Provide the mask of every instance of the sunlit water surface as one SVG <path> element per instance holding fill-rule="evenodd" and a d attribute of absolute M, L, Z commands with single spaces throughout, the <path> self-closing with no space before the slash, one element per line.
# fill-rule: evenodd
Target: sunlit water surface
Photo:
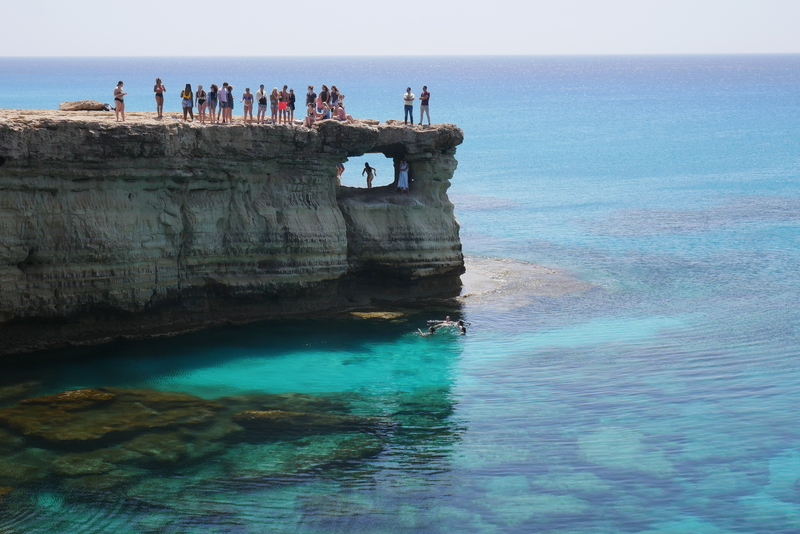
<path fill-rule="evenodd" d="M 800 267 L 800 56 L 751 56 L 745 57 L 241 60 L 222 61 L 176 60 L 1 60 L 0 107 L 54 107 L 62 100 L 104 97 L 121 77 L 130 91 L 129 109 L 150 110 L 152 78 L 161 76 L 169 88 L 191 82 L 306 86 L 333 82 L 346 94 L 351 114 L 382 119 L 401 117 L 403 88 L 429 85 L 433 120 L 458 123 L 466 135 L 451 191 L 467 254 L 511 258 L 565 269 L 592 288 L 556 296 L 526 295 L 524 291 L 483 299 L 465 299 L 451 308 L 413 311 L 399 319 L 305 319 L 220 328 L 191 335 L 62 352 L 70 361 L 14 367 L 0 379 L 5 384 L 40 382 L 28 395 L 43 395 L 76 388 L 108 386 L 186 392 L 209 400 L 301 393 L 339 414 L 377 418 L 382 422 L 369 432 L 325 432 L 293 438 L 239 440 L 199 461 L 130 468 L 121 482 L 50 475 L 23 483 L 22 466 L 53 461 L 44 448 L 0 448 L 0 488 L 15 488 L 0 499 L 0 532 L 51 533 L 439 532 L 702 533 L 750 532 L 793 533 L 800 530 L 800 374 L 798 370 Z M 469 334 L 422 337 L 414 332 L 447 313 L 468 321 Z M 348 163 L 344 184 L 360 185 L 362 159 Z M 355 439 L 360 453 L 342 456 L 343 445 Z M 376 160 L 379 186 L 391 164 Z"/>

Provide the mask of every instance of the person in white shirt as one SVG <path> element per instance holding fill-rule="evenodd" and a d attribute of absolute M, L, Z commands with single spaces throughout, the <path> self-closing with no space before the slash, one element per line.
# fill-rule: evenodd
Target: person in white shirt
<path fill-rule="evenodd" d="M 405 112 L 404 123 L 408 125 L 409 118 L 413 126 L 413 103 L 415 96 L 411 91 L 411 87 L 408 87 L 403 97 L 404 101 L 404 110 Z"/>
<path fill-rule="evenodd" d="M 261 83 L 260 88 L 256 93 L 255 98 L 258 105 L 257 120 L 257 124 L 264 124 L 266 121 L 265 116 L 268 104 L 268 94 L 265 90 L 265 86 Z"/>

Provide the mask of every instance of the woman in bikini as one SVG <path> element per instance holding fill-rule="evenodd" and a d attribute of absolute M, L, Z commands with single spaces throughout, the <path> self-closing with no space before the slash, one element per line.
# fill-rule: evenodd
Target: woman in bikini
<path fill-rule="evenodd" d="M 241 101 L 244 103 L 244 109 L 243 122 L 247 123 L 247 117 L 249 113 L 250 119 L 251 124 L 253 120 L 252 110 L 254 98 L 252 93 L 250 91 L 249 87 L 247 87 Z"/>
<path fill-rule="evenodd" d="M 366 173 L 367 188 L 372 188 L 372 182 L 374 178 L 377 174 L 377 170 L 371 167 L 368 162 L 365 162 L 365 167 L 362 171 L 362 175 L 363 177 Z"/>
<path fill-rule="evenodd" d="M 187 113 L 191 118 L 192 123 L 194 119 L 193 115 L 194 97 L 191 85 L 187 83 L 184 90 L 181 93 L 182 104 L 183 114 L 183 119 L 185 123 L 187 120 Z"/>
<path fill-rule="evenodd" d="M 157 118 L 162 120 L 164 96 L 163 95 L 166 89 L 162 82 L 161 78 L 156 78 L 154 88 L 155 98 L 157 105 Z"/>
<path fill-rule="evenodd" d="M 113 93 L 115 102 L 115 117 L 117 122 L 120 122 L 120 115 L 121 117 L 121 121 L 124 122 L 125 120 L 125 114 L 124 97 L 127 93 L 123 91 L 124 81 L 119 81 Z"/>
<path fill-rule="evenodd" d="M 204 91 L 202 85 L 198 85 L 198 89 L 196 93 L 197 104 L 198 108 L 198 113 L 200 122 L 204 124 L 205 122 L 207 99 L 206 91 Z"/>
<path fill-rule="evenodd" d="M 315 123 L 316 117 L 315 104 L 310 102 L 307 106 L 307 114 L 304 121 L 304 127 L 310 128 Z"/>

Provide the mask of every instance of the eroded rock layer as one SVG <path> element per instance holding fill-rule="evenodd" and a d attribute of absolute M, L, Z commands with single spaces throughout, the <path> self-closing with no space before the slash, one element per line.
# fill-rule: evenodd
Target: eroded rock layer
<path fill-rule="evenodd" d="M 310 129 L 299 126 L 205 125 L 136 119 L 117 124 L 103 117 L 25 112 L 0 116 L 0 353 L 58 345 L 66 341 L 92 341 L 129 332 L 173 331 L 228 320 L 243 320 L 329 308 L 348 302 L 364 302 L 371 294 L 413 294 L 413 283 L 420 283 L 427 292 L 452 290 L 464 266 L 457 226 L 446 192 L 456 166 L 454 154 L 464 135 L 456 126 L 444 124 L 427 128 L 324 121 Z M 391 186 L 363 189 L 336 187 L 336 164 L 366 153 L 379 153 L 395 160 L 404 157 L 411 163 L 411 195 L 395 195 Z"/>

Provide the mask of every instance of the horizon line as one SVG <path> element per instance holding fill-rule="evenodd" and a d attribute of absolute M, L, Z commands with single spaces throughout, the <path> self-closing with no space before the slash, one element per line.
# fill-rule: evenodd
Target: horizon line
<path fill-rule="evenodd" d="M 490 58 L 515 57 L 655 57 L 742 56 L 777 56 L 800 55 L 799 52 L 703 52 L 681 53 L 667 52 L 645 53 L 565 53 L 543 54 L 429 54 L 419 55 L 397 54 L 370 55 L 366 54 L 340 55 L 207 55 L 117 55 L 36 55 L 8 56 L 0 55 L 0 59 L 127 59 L 134 58 L 171 59 L 220 58 L 231 59 L 261 59 L 290 58 L 294 59 L 321 58 L 327 59 L 336 58 Z"/>

